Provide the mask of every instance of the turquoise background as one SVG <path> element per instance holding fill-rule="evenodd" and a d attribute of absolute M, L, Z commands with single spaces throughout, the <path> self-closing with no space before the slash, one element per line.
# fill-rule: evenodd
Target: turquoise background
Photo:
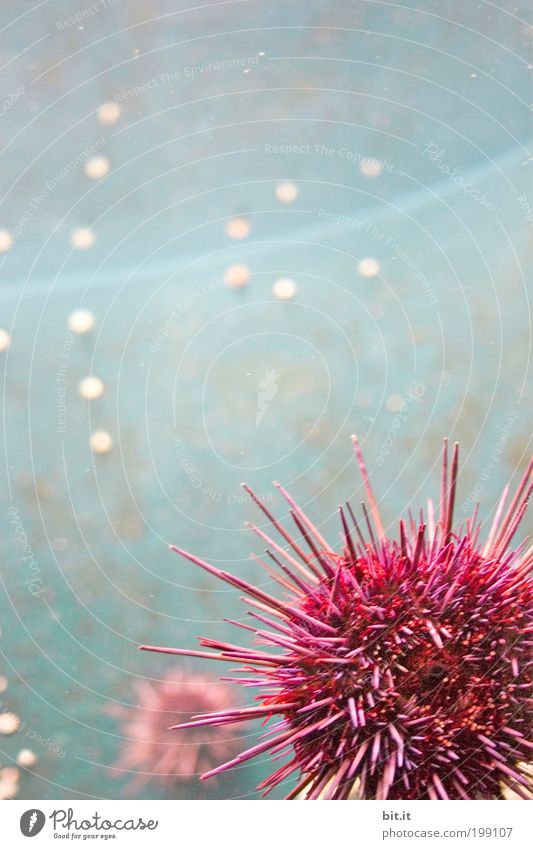
<path fill-rule="evenodd" d="M 533 195 L 528 180 L 530 37 L 526 3 L 388 2 L 258 2 L 108 2 L 97 6 L 55 1 L 2 5 L 1 97 L 24 90 L 1 115 L 0 227 L 21 234 L 0 258 L 0 324 L 13 338 L 0 360 L 3 390 L 0 625 L 0 672 L 10 680 L 1 707 L 19 714 L 26 728 L 0 740 L 0 764 L 6 766 L 28 744 L 40 760 L 21 776 L 19 798 L 113 798 L 129 792 L 109 768 L 119 756 L 121 730 L 108 705 L 135 705 L 134 678 L 161 679 L 174 659 L 137 652 L 139 643 L 195 647 L 196 635 L 236 637 L 224 620 L 245 615 L 238 595 L 167 551 L 170 542 L 267 586 L 248 553 L 262 549 L 242 523 L 258 516 L 238 485 L 244 479 L 285 517 L 271 480 L 281 480 L 335 544 L 338 502 L 363 498 L 349 437 L 358 432 L 386 522 L 392 530 L 399 515 L 437 493 L 440 438 L 460 439 L 463 459 L 457 517 L 468 516 L 468 494 L 481 486 L 482 517 L 489 515 L 507 478 L 520 475 L 528 451 L 530 330 L 527 285 Z M 230 774 L 213 790 L 195 781 L 174 792 L 150 784 L 139 796 L 258 797 L 254 787 L 271 769 L 265 757 Z M 33 597 L 10 511 L 16 510 L 38 566 L 42 593 Z M 110 175 L 97 183 L 86 178 L 80 158 L 92 145 L 111 162 Z M 67 315 L 81 306 L 95 312 L 96 329 L 87 336 L 68 336 Z M 77 394 L 77 383 L 91 372 L 105 380 L 106 394 L 90 404 Z M 251 269 L 250 284 L 240 292 L 223 285 L 225 268 L 243 262 Z M 275 369 L 278 391 L 257 426 L 259 383 Z M 115 443 L 108 456 L 92 456 L 88 436 L 96 428 L 107 428 Z M 234 215 L 247 215 L 253 228 L 244 241 L 228 240 L 223 225 Z M 271 286 L 280 275 L 294 278 L 298 292 L 290 303 L 274 299 Z M 69 236 L 76 227 L 91 227 L 97 239 L 89 251 L 72 250 Z M 66 362 L 66 432 L 58 432 L 58 373 Z M 423 387 L 420 401 L 406 401 L 406 417 L 396 429 L 393 396 L 408 397 L 413 384 Z M 274 186 L 285 179 L 298 183 L 299 197 L 291 206 L 278 203 Z M 121 105 L 120 119 L 110 127 L 97 122 L 97 107 L 113 99 Z M 362 156 L 383 161 L 381 176 L 367 179 L 357 165 Z M 379 260 L 379 276 L 360 277 L 356 266 L 364 256 Z M 29 728 L 64 751 L 64 758 L 24 736 Z M 207 662 L 190 661 L 188 669 L 225 674 Z M 274 153 L 271 146 L 299 146 L 300 153 Z M 82 14 L 82 23 L 65 24 L 66 18 Z M 215 67 L 234 58 L 245 65 Z M 250 745 L 257 729 L 244 732 Z"/>

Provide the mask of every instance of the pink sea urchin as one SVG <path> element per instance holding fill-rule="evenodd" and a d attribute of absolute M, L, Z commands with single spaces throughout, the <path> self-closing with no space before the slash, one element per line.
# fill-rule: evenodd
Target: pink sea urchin
<path fill-rule="evenodd" d="M 278 717 L 255 746 L 201 777 L 208 778 L 266 751 L 290 758 L 260 785 L 268 791 L 288 778 L 299 778 L 287 798 L 454 799 L 502 798 L 508 787 L 522 798 L 532 798 L 532 779 L 526 763 L 533 745 L 528 739 L 531 716 L 530 680 L 532 633 L 532 547 L 509 548 L 531 495 L 531 463 L 507 509 L 508 487 L 504 491 L 485 542 L 481 543 L 477 512 L 456 530 L 453 519 L 459 453 L 456 445 L 449 468 L 446 440 L 444 444 L 442 482 L 438 511 L 428 502 L 427 518 L 400 520 L 398 540 L 386 536 L 357 439 L 353 438 L 370 509 L 363 505 L 364 531 L 349 505 L 339 509 L 342 532 L 341 550 L 337 553 L 281 486 L 299 534 L 294 538 L 248 488 L 250 494 L 284 541 L 281 546 L 256 527 L 255 531 L 269 546 L 267 553 L 277 568 L 261 563 L 284 592 L 280 599 L 179 549 L 174 549 L 189 560 L 245 593 L 254 625 L 233 623 L 252 632 L 264 650 L 203 638 L 200 643 L 213 652 L 142 646 L 153 651 L 208 657 L 240 665 L 245 684 L 261 691 L 252 707 L 200 713 L 177 728 L 216 727 L 254 718 Z"/>
<path fill-rule="evenodd" d="M 151 780 L 167 785 L 190 780 L 221 761 L 235 754 L 238 746 L 235 733 L 228 729 L 190 727 L 185 736 L 178 738 L 169 726 L 177 722 L 186 723 L 194 714 L 219 710 L 230 710 L 236 706 L 229 686 L 212 680 L 205 676 L 174 669 L 160 682 L 137 680 L 133 685 L 139 701 L 135 709 L 114 705 L 109 711 L 122 720 L 122 731 L 126 738 L 120 758 L 116 765 L 117 771 L 134 771 L 134 777 L 129 786 L 131 791 L 140 789 Z"/>

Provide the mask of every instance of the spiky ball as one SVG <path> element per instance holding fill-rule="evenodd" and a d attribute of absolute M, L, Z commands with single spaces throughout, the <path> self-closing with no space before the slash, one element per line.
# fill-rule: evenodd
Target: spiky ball
<path fill-rule="evenodd" d="M 138 680 L 133 684 L 139 702 L 135 708 L 114 705 L 109 711 L 121 720 L 124 740 L 120 757 L 115 766 L 116 774 L 133 773 L 128 789 L 133 793 L 152 780 L 164 785 L 190 781 L 237 751 L 238 745 L 235 732 L 224 728 L 192 728 L 185 734 L 178 737 L 171 727 L 177 723 L 190 720 L 191 716 L 203 711 L 230 710 L 235 704 L 230 688 L 205 676 L 174 669 L 167 673 L 164 680 L 159 682 Z"/>
<path fill-rule="evenodd" d="M 180 654 L 202 654 L 242 665 L 247 684 L 266 690 L 251 708 L 198 715 L 181 728 L 234 722 L 253 717 L 281 716 L 256 746 L 203 776 L 207 778 L 265 751 L 289 754 L 289 760 L 261 785 L 268 790 L 296 774 L 299 780 L 287 798 L 302 794 L 305 798 L 446 799 L 503 798 L 507 787 L 523 798 L 531 798 L 531 777 L 526 765 L 531 748 L 531 667 L 533 587 L 531 577 L 532 549 L 509 549 L 530 495 L 531 464 L 506 512 L 506 489 L 485 543 L 479 543 L 480 527 L 475 518 L 454 530 L 453 516 L 459 453 L 456 445 L 449 472 L 446 442 L 438 520 L 430 501 L 426 520 L 401 522 L 397 541 L 386 537 L 357 439 L 355 445 L 370 508 L 363 507 L 365 530 L 361 529 L 349 505 L 340 509 L 342 544 L 337 554 L 282 487 L 299 534 L 294 539 L 250 490 L 252 496 L 290 548 L 286 549 L 255 528 L 270 546 L 269 555 L 279 572 L 263 564 L 284 590 L 281 600 L 178 549 L 185 557 L 247 593 L 253 619 L 260 624 L 250 628 L 267 651 L 206 639 L 200 641 L 215 653 L 155 648 Z"/>

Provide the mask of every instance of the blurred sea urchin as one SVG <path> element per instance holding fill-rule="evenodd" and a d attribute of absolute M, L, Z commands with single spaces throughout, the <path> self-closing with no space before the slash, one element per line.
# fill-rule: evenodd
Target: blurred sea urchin
<path fill-rule="evenodd" d="M 108 711 L 122 720 L 122 731 L 125 737 L 121 755 L 115 766 L 116 771 L 135 773 L 127 788 L 131 792 L 136 792 L 152 780 L 165 785 L 190 781 L 222 760 L 235 754 L 238 746 L 235 733 L 228 729 L 191 727 L 185 737 L 179 737 L 168 727 L 177 722 L 186 723 L 196 713 L 232 709 L 235 705 L 229 687 L 205 676 L 174 669 L 160 682 L 138 680 L 133 683 L 139 702 L 136 708 L 114 705 Z"/>
<path fill-rule="evenodd" d="M 207 779 L 267 751 L 290 758 L 260 785 L 267 791 L 293 777 L 299 779 L 287 798 L 452 799 L 503 798 L 509 788 L 521 798 L 532 798 L 532 779 L 526 763 L 533 745 L 528 739 L 531 717 L 532 577 L 533 549 L 524 541 L 513 550 L 510 545 L 526 509 L 531 489 L 531 463 L 508 507 L 506 486 L 485 542 L 481 542 L 477 513 L 456 529 L 453 520 L 458 464 L 457 445 L 449 466 L 445 440 L 439 505 L 428 502 L 427 516 L 400 520 L 398 540 L 387 538 L 357 439 L 353 438 L 369 504 L 363 506 L 364 526 L 359 525 L 349 504 L 339 509 L 342 532 L 341 552 L 336 553 L 281 485 L 298 533 L 292 536 L 257 497 L 246 488 L 283 540 L 281 546 L 257 527 L 254 531 L 267 542 L 270 564 L 259 561 L 281 588 L 279 598 L 178 548 L 177 553 L 245 593 L 252 624 L 232 623 L 253 633 L 261 648 L 241 646 L 206 638 L 200 643 L 212 652 L 147 646 L 141 648 L 174 654 L 208 657 L 241 665 L 242 684 L 260 689 L 252 707 L 200 711 L 177 727 L 191 731 L 209 726 L 215 729 L 253 718 L 278 717 L 255 746 L 201 776 Z"/>

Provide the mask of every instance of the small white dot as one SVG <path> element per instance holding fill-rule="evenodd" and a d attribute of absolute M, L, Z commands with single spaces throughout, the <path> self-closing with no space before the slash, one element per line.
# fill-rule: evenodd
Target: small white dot
<path fill-rule="evenodd" d="M 293 182 L 283 182 L 278 184 L 275 189 L 275 194 L 276 198 L 280 203 L 289 204 L 294 202 L 298 198 L 299 192 L 298 186 Z"/>
<path fill-rule="evenodd" d="M 11 248 L 13 243 L 13 239 L 11 234 L 8 230 L 4 229 L 0 229 L 0 252 L 7 252 Z"/>
<path fill-rule="evenodd" d="M 80 395 L 86 399 L 93 400 L 101 397 L 105 389 L 103 381 L 99 378 L 94 376 L 85 377 L 79 384 L 78 389 Z"/>
<path fill-rule="evenodd" d="M 9 348 L 11 341 L 11 337 L 9 333 L 4 329 L 0 329 L 0 352 L 4 352 Z"/>
<path fill-rule="evenodd" d="M 103 430 L 97 430 L 91 435 L 90 442 L 91 447 L 94 453 L 99 454 L 104 454 L 109 452 L 113 446 L 113 442 L 112 438 L 108 432 Z"/>
<path fill-rule="evenodd" d="M 296 283 L 290 278 L 283 277 L 275 281 L 272 288 L 273 293 L 276 298 L 283 300 L 289 300 L 293 298 L 296 292 Z"/>
<path fill-rule="evenodd" d="M 360 171 L 365 177 L 370 178 L 375 178 L 379 176 L 382 172 L 382 166 L 380 162 L 375 159 L 371 158 L 363 160 L 360 166 Z"/>
<path fill-rule="evenodd" d="M 97 180 L 106 176 L 110 170 L 110 162 L 105 156 L 95 156 L 88 159 L 84 166 L 85 173 L 90 179 Z"/>
<path fill-rule="evenodd" d="M 380 270 L 380 264 L 376 259 L 368 257 L 363 259 L 358 263 L 357 270 L 360 275 L 364 277 L 372 277 L 378 275 Z"/>
<path fill-rule="evenodd" d="M 248 266 L 241 264 L 237 264 L 229 267 L 225 270 L 224 278 L 227 285 L 233 288 L 242 288 L 248 283 L 251 275 Z"/>
<path fill-rule="evenodd" d="M 392 395 L 388 397 L 385 403 L 387 409 L 392 412 L 397 412 L 401 409 L 404 402 L 404 398 L 400 395 L 396 394 L 392 394 Z"/>
<path fill-rule="evenodd" d="M 88 249 L 94 244 L 95 238 L 94 232 L 88 228 L 79 228 L 71 233 L 71 243 L 74 248 L 79 249 Z"/>
<path fill-rule="evenodd" d="M 29 749 L 22 749 L 17 756 L 17 761 L 21 766 L 28 767 L 34 766 L 37 762 L 38 759 L 35 753 Z"/>
<path fill-rule="evenodd" d="M 226 235 L 233 240 L 241 240 L 247 237 L 251 231 L 251 224 L 249 220 L 243 216 L 239 216 L 231 219 L 226 223 L 225 228 Z"/>
<path fill-rule="evenodd" d="M 98 107 L 97 116 L 99 122 L 105 125 L 111 125 L 117 122 L 121 113 L 121 108 L 119 104 L 115 102 L 107 102 Z"/>
<path fill-rule="evenodd" d="M 20 721 L 18 716 L 11 712 L 0 713 L 0 734 L 7 735 L 15 733 L 18 729 L 20 725 Z"/>
<path fill-rule="evenodd" d="M 94 314 L 88 310 L 81 309 L 72 312 L 68 317 L 68 326 L 71 331 L 78 334 L 83 334 L 87 333 L 93 329 L 95 322 Z"/>

